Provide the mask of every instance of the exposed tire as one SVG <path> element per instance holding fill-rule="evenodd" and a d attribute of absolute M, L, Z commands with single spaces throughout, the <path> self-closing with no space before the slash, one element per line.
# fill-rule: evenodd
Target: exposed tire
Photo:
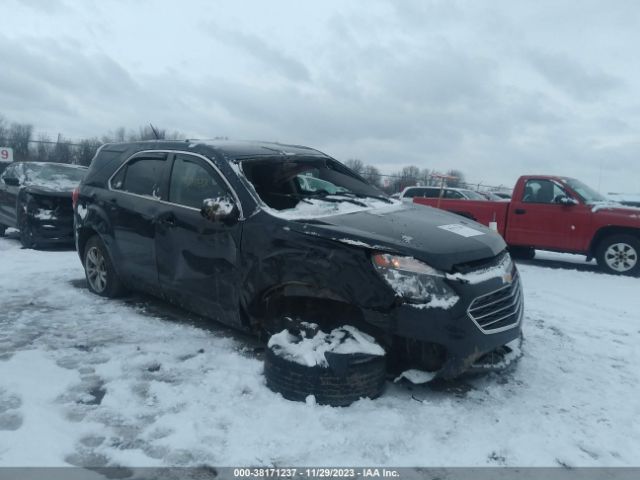
<path fill-rule="evenodd" d="M 535 248 L 529 247 L 511 246 L 513 247 L 509 247 L 509 251 L 511 256 L 515 259 L 526 260 L 530 260 L 534 259 L 535 255 Z"/>
<path fill-rule="evenodd" d="M 337 406 L 347 406 L 363 397 L 370 398 L 375 398 L 381 395 L 386 379 L 386 367 L 385 356 L 356 353 L 346 354 L 340 354 L 329 352 L 325 354 L 330 366 L 315 366 L 311 367 L 297 363 L 278 355 L 274 348 L 270 347 L 265 350 L 264 373 L 268 387 L 275 392 L 281 393 L 284 398 L 295 401 L 304 401 L 309 395 L 313 395 L 318 404 Z"/>
<path fill-rule="evenodd" d="M 111 258 L 103 242 L 96 234 L 86 242 L 83 254 L 83 264 L 89 290 L 98 295 L 105 297 L 112 298 L 120 296 L 124 293 L 125 289 L 116 272 L 111 261 Z"/>
<path fill-rule="evenodd" d="M 33 226 L 31 222 L 27 213 L 25 213 L 20 216 L 19 225 L 18 223 L 20 241 L 23 247 L 27 249 L 37 249 L 39 246 L 34 231 Z"/>
<path fill-rule="evenodd" d="M 2 224 L 0 224 L 0 237 L 4 237 L 6 230 L 8 227 Z"/>
<path fill-rule="evenodd" d="M 631 235 L 620 234 L 607 237 L 599 243 L 596 253 L 596 257 L 599 267 L 606 272 L 612 274 L 637 276 L 640 272 L 640 239 Z"/>

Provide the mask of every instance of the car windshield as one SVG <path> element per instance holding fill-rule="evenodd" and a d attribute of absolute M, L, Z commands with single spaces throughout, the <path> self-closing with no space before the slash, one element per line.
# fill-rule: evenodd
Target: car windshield
<path fill-rule="evenodd" d="M 368 183 L 346 167 L 335 160 L 324 158 L 298 158 L 292 159 L 271 158 L 267 159 L 249 159 L 242 161 L 242 170 L 263 202 L 272 208 L 279 210 L 294 208 L 301 202 L 311 199 L 323 200 L 327 202 L 347 202 L 361 204 L 359 199 L 366 198 L 374 198 L 389 202 L 388 198 L 384 193 Z"/>
<path fill-rule="evenodd" d="M 564 178 L 565 183 L 572 189 L 582 198 L 585 203 L 590 204 L 608 201 L 605 197 L 595 190 L 578 180 L 571 178 Z"/>
<path fill-rule="evenodd" d="M 87 169 L 69 165 L 57 164 L 32 164 L 24 163 L 25 183 L 47 186 L 55 189 L 58 188 L 64 189 L 69 188 L 74 188 L 75 185 L 79 184 L 87 173 Z"/>

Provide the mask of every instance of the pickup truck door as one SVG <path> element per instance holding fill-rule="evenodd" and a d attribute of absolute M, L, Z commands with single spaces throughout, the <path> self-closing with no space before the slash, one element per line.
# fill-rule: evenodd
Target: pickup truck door
<path fill-rule="evenodd" d="M 550 179 L 528 178 L 520 198 L 513 198 L 510 205 L 506 237 L 507 243 L 511 245 L 527 246 L 544 249 L 581 252 L 584 248 L 582 240 L 587 233 L 590 221 L 591 213 L 590 208 L 576 199 L 564 189 L 560 183 Z M 559 203 L 562 197 L 567 197 L 576 201 L 576 203 L 566 204 Z"/>

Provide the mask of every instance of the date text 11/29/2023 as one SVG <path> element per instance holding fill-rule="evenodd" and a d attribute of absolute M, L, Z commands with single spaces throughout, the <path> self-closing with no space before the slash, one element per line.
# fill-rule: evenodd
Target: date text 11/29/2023
<path fill-rule="evenodd" d="M 237 468 L 233 469 L 233 478 L 240 478 L 255 479 L 262 478 L 367 478 L 399 478 L 400 476 L 398 471 L 394 469 L 382 468 L 326 468 L 319 467 L 317 468 Z"/>

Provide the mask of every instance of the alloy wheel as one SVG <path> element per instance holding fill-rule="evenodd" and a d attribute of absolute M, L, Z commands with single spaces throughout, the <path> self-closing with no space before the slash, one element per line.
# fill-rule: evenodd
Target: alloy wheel
<path fill-rule="evenodd" d="M 612 270 L 622 273 L 630 271 L 637 265 L 638 259 L 638 253 L 632 245 L 620 242 L 611 244 L 606 250 L 604 256 L 605 261 Z"/>
<path fill-rule="evenodd" d="M 105 258 L 101 251 L 97 247 L 93 246 L 87 252 L 85 259 L 85 268 L 88 282 L 89 282 L 93 290 L 99 293 L 104 292 L 107 287 L 107 268 Z"/>

